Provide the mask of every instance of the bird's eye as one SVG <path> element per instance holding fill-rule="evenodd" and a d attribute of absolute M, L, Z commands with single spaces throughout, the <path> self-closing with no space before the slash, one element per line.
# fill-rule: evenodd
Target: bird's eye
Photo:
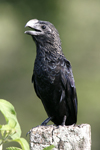
<path fill-rule="evenodd" d="M 46 29 L 46 26 L 44 25 L 43 24 L 42 29 Z"/>

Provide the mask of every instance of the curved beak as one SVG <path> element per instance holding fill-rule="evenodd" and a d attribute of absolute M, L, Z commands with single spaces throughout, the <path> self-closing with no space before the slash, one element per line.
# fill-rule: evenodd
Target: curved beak
<path fill-rule="evenodd" d="M 33 19 L 29 21 L 28 21 L 25 26 L 25 28 L 28 27 L 34 30 L 29 30 L 24 32 L 25 34 L 34 35 L 40 35 L 41 31 L 42 33 L 40 26 L 39 25 L 39 21 L 37 19 Z"/>

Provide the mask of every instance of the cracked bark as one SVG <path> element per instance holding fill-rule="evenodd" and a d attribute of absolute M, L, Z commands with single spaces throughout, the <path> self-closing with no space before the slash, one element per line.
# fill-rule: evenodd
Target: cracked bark
<path fill-rule="evenodd" d="M 52 149 L 55 150 L 91 150 L 91 128 L 89 124 L 80 124 L 82 125 L 62 126 L 55 126 L 51 125 L 47 126 L 39 126 L 34 128 L 30 130 L 30 149 L 33 150 L 44 150 L 42 149 L 48 146 L 53 145 L 56 147 Z"/>

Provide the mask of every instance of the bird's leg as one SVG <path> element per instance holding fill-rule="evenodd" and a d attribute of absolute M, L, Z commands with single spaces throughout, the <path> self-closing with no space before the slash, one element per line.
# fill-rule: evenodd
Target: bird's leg
<path fill-rule="evenodd" d="M 47 125 L 47 123 L 54 117 L 49 117 L 44 121 L 42 122 L 41 126 L 43 126 Z M 26 136 L 32 132 L 30 131 L 34 128 L 35 128 L 34 126 L 29 132 L 27 132 Z M 37 127 L 38 127 L 38 126 L 37 125 Z"/>
<path fill-rule="evenodd" d="M 43 126 L 47 125 L 47 123 L 54 117 L 49 117 L 44 121 L 42 122 L 41 126 Z"/>
<path fill-rule="evenodd" d="M 61 125 L 64 126 L 66 121 L 67 117 L 68 116 L 64 115 L 63 121 Z"/>

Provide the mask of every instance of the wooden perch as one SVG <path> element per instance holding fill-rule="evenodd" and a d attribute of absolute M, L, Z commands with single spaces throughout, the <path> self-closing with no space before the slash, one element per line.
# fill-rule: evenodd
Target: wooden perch
<path fill-rule="evenodd" d="M 56 147 L 52 149 L 55 150 L 91 150 L 91 128 L 89 124 L 80 124 L 82 125 L 62 126 L 52 126 L 54 125 L 46 126 L 39 126 L 32 129 L 31 128 L 30 135 L 30 149 L 33 150 L 44 150 L 42 149 L 48 146 L 53 145 Z"/>

